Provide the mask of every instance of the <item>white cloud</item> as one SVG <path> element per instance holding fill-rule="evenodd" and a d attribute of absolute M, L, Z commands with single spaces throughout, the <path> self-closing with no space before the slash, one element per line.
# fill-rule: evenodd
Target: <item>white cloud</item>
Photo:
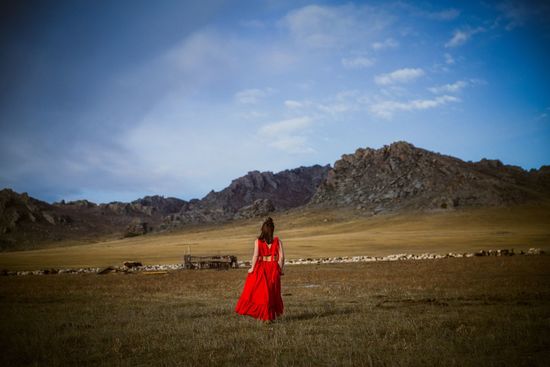
<path fill-rule="evenodd" d="M 452 37 L 445 45 L 445 47 L 455 47 L 465 43 L 470 37 L 470 34 L 466 32 L 458 30 L 455 30 Z"/>
<path fill-rule="evenodd" d="M 357 69 L 366 68 L 371 66 L 374 64 L 374 60 L 365 56 L 357 56 L 359 57 L 349 58 L 344 58 L 341 60 L 342 64 L 345 68 L 352 69 Z"/>
<path fill-rule="evenodd" d="M 468 84 L 466 81 L 460 80 L 454 83 L 428 88 L 431 92 L 435 94 L 452 93 L 456 93 L 465 88 Z"/>
<path fill-rule="evenodd" d="M 314 149 L 307 145 L 307 139 L 303 136 L 283 136 L 276 139 L 270 143 L 270 147 L 271 146 L 288 153 L 312 153 L 316 152 Z"/>
<path fill-rule="evenodd" d="M 268 88 L 266 89 L 248 89 L 237 92 L 234 97 L 236 101 L 242 104 L 255 104 L 273 92 L 274 89 Z"/>
<path fill-rule="evenodd" d="M 303 135 L 299 135 L 300 132 L 311 125 L 313 120 L 308 116 L 302 116 L 272 123 L 262 126 L 258 131 L 258 138 L 269 138 L 269 146 L 270 146 L 285 152 L 293 154 L 300 153 L 312 153 L 316 151 L 313 148 L 309 147 L 307 138 Z"/>
<path fill-rule="evenodd" d="M 473 29 L 468 28 L 461 30 L 454 30 L 453 34 L 450 40 L 445 43 L 446 48 L 452 47 L 456 47 L 465 44 L 474 34 L 479 33 L 486 30 L 482 27 L 478 27 Z"/>
<path fill-rule="evenodd" d="M 309 5 L 290 12 L 278 23 L 289 30 L 292 37 L 295 41 L 304 46 L 314 48 L 336 48 L 345 47 L 352 44 L 360 44 L 380 31 L 393 21 L 395 17 L 381 12 L 378 8 L 361 5 L 348 4 L 339 6 L 331 6 Z"/>
<path fill-rule="evenodd" d="M 402 8 L 410 12 L 411 15 L 438 21 L 449 21 L 455 19 L 460 15 L 461 11 L 454 8 L 450 8 L 438 11 L 432 11 L 423 9 L 419 6 L 411 5 L 410 3 L 402 2 L 397 2 L 395 5 L 400 8 Z"/>
<path fill-rule="evenodd" d="M 425 11 L 418 15 L 421 15 L 427 18 L 436 20 L 445 21 L 452 20 L 456 18 L 460 15 L 460 11 L 456 9 L 453 8 L 447 9 L 441 11 L 433 12 L 429 12 Z"/>
<path fill-rule="evenodd" d="M 165 68 L 171 68 L 175 71 L 183 72 L 186 77 L 191 77 L 204 79 L 208 77 L 217 77 L 225 74 L 231 71 L 231 69 L 239 66 L 239 61 L 238 57 L 239 51 L 242 46 L 237 40 L 214 31 L 213 30 L 195 32 L 166 52 L 162 57 Z"/>
<path fill-rule="evenodd" d="M 371 47 L 375 50 L 380 50 L 392 48 L 396 48 L 399 46 L 399 42 L 395 40 L 393 38 L 389 38 L 381 42 L 374 42 Z"/>
<path fill-rule="evenodd" d="M 300 102 L 292 100 L 288 100 L 284 101 L 285 108 L 286 107 L 290 109 L 297 109 L 302 107 L 305 105 L 301 102 Z"/>
<path fill-rule="evenodd" d="M 542 112 L 536 117 L 535 118 L 536 121 L 546 119 L 548 118 L 550 111 L 550 107 L 546 107 L 544 111 Z"/>
<path fill-rule="evenodd" d="M 121 170 L 120 174 L 134 179 L 136 183 L 148 183 L 149 179 L 157 192 L 173 192 L 177 190 L 184 192 L 205 193 L 235 176 L 235 172 L 242 171 L 244 166 L 252 162 L 259 163 L 258 156 L 251 156 L 249 152 L 254 150 L 254 140 L 246 135 L 246 124 L 239 125 L 242 121 L 233 114 L 234 108 L 231 104 L 222 107 L 218 105 L 209 105 L 206 109 L 202 103 L 187 101 L 180 95 L 174 95 L 170 100 L 166 99 L 151 111 L 130 130 L 117 138 L 120 145 L 130 152 L 124 156 L 129 164 L 133 160 L 139 161 L 146 178 L 140 180 Z M 221 156 L 228 161 L 222 167 L 208 164 Z M 218 122 L 222 116 L 225 123 L 233 127 L 229 129 L 221 128 Z"/>
<path fill-rule="evenodd" d="M 317 107 L 321 112 L 334 116 L 340 113 L 351 111 L 353 107 L 350 103 L 346 103 L 342 102 L 343 103 L 322 104 L 318 104 Z"/>
<path fill-rule="evenodd" d="M 294 70 L 301 60 L 302 55 L 299 53 L 285 46 L 271 45 L 262 45 L 259 50 L 255 51 L 257 58 L 254 65 L 251 65 L 255 71 L 270 73 L 280 73 L 287 72 L 290 70 Z"/>
<path fill-rule="evenodd" d="M 433 99 L 416 99 L 405 102 L 393 101 L 380 101 L 369 106 L 369 111 L 376 116 L 389 119 L 391 118 L 396 111 L 405 111 L 424 110 L 438 107 L 450 102 L 457 102 L 460 100 L 456 97 L 447 95 L 439 96 Z"/>
<path fill-rule="evenodd" d="M 291 12 L 284 17 L 282 23 L 288 27 L 291 33 L 299 42 L 308 46 L 317 48 L 334 47 L 338 42 L 338 34 L 346 31 L 354 22 L 353 15 L 349 13 L 346 7 L 330 7 L 314 5 L 310 5 Z M 330 33 L 330 24 L 335 26 L 334 31 Z"/>
<path fill-rule="evenodd" d="M 272 123 L 263 126 L 259 129 L 260 134 L 271 135 L 292 133 L 292 132 L 303 129 L 308 126 L 312 123 L 312 119 L 307 116 L 301 116 L 303 117 L 298 117 L 284 120 Z"/>
<path fill-rule="evenodd" d="M 394 71 L 390 73 L 377 75 L 374 79 L 375 83 L 379 85 L 389 85 L 397 83 L 403 83 L 412 81 L 424 75 L 426 73 L 420 68 L 402 68 Z"/>
<path fill-rule="evenodd" d="M 453 58 L 451 54 L 447 53 L 444 54 L 445 62 L 446 64 L 451 65 L 455 63 L 455 59 Z"/>
<path fill-rule="evenodd" d="M 251 110 L 239 114 L 238 116 L 245 119 L 250 120 L 257 120 L 260 118 L 265 118 L 267 115 L 267 113 L 265 112 L 253 110 Z"/>
<path fill-rule="evenodd" d="M 400 85 L 391 85 L 380 88 L 379 93 L 389 98 L 393 98 L 404 97 L 408 95 L 409 95 L 409 93 L 408 89 Z"/>
<path fill-rule="evenodd" d="M 337 93 L 332 97 L 326 99 L 320 102 L 315 104 L 317 111 L 322 113 L 322 116 L 336 117 L 336 116 L 341 114 L 358 110 L 360 104 L 360 100 L 365 97 L 359 90 L 352 89 L 348 90 L 342 90 Z"/>

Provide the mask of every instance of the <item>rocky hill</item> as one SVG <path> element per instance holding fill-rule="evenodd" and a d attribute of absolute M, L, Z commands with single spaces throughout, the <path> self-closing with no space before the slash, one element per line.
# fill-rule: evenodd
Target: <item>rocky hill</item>
<path fill-rule="evenodd" d="M 179 213 L 167 216 L 164 223 L 164 228 L 175 227 L 191 223 L 201 223 L 225 221 L 233 219 L 262 216 L 274 211 L 284 210 L 304 205 L 309 201 L 319 185 L 326 178 L 328 171 L 332 168 L 328 165 L 324 166 L 318 165 L 307 167 L 300 167 L 275 173 L 269 171 L 261 172 L 256 170 L 248 172 L 247 174 L 232 181 L 229 186 L 219 192 L 211 191 L 201 200 L 194 199 L 185 204 Z"/>
<path fill-rule="evenodd" d="M 117 234 L 121 236 L 129 236 L 139 234 L 143 234 L 155 229 L 162 221 L 164 216 L 171 212 L 177 212 L 186 201 L 175 198 L 166 198 L 159 196 L 147 196 L 129 203 L 117 202 L 98 204 L 85 200 L 80 200 L 67 202 L 63 201 L 51 204 L 32 198 L 26 193 L 19 194 L 10 189 L 2 189 L 0 193 L 0 250 L 33 248 L 45 242 L 52 242 L 70 239 L 85 241 L 103 237 L 107 234 Z"/>
<path fill-rule="evenodd" d="M 90 209 L 98 214 L 105 215 L 114 214 L 136 216 L 142 215 L 162 217 L 167 214 L 179 211 L 187 202 L 180 199 L 171 197 L 165 198 L 156 194 L 155 196 L 146 196 L 128 203 L 116 201 L 108 203 L 97 204 L 86 200 L 81 200 L 66 202 L 63 200 L 52 204 L 58 208 L 63 208 L 71 210 L 86 210 Z"/>
<path fill-rule="evenodd" d="M 212 191 L 201 199 L 194 199 L 187 201 L 171 197 L 149 196 L 129 202 L 114 202 L 98 204 L 85 200 L 65 202 L 64 200 L 51 204 L 32 198 L 26 193 L 19 194 L 10 189 L 0 190 L 0 250 L 30 249 L 38 247 L 42 244 L 65 240 L 92 241 L 110 235 L 117 237 L 125 237 L 145 234 L 150 232 L 167 230 L 191 224 L 217 222 L 259 216 L 278 210 L 283 210 L 307 203 L 321 181 L 325 178 L 331 165 L 302 167 L 277 173 L 253 171 L 242 177 L 233 180 L 229 186 L 219 192 Z"/>
<path fill-rule="evenodd" d="M 401 141 L 378 149 L 362 148 L 357 149 L 354 154 L 344 154 L 334 165 L 308 204 L 309 207 L 352 207 L 370 214 L 375 213 L 408 209 L 416 210 L 447 209 L 480 206 L 500 206 L 524 203 L 529 201 L 546 200 L 550 195 L 550 166 L 544 166 L 537 170 L 524 171 L 521 167 L 502 164 L 499 160 L 491 160 L 483 159 L 478 162 L 466 162 L 458 158 L 429 151 Z"/>
<path fill-rule="evenodd" d="M 88 242 L 109 236 L 117 238 L 144 234 L 154 231 L 163 231 L 194 224 L 230 221 L 234 219 L 257 217 L 292 208 L 337 207 L 353 208 L 366 215 L 404 210 L 447 210 L 480 206 L 501 206 L 550 200 L 550 165 L 526 171 L 519 167 L 503 164 L 498 160 L 483 159 L 478 162 L 466 162 L 460 159 L 419 148 L 401 140 L 378 149 L 359 148 L 352 154 L 345 154 L 333 165 L 300 167 L 275 173 L 252 171 L 232 181 L 229 186 L 218 192 L 211 191 L 201 199 L 184 200 L 159 196 L 147 196 L 128 203 L 120 202 L 98 204 L 85 200 L 67 202 L 63 201 L 51 204 L 32 198 L 25 193 L 19 194 L 9 189 L 0 190 L 0 250 L 10 250 L 40 247 L 43 243 L 67 240 Z"/>

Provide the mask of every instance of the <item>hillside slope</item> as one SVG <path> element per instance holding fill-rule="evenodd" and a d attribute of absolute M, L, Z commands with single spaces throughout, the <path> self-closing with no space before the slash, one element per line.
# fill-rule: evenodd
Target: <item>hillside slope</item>
<path fill-rule="evenodd" d="M 550 166 L 544 166 L 537 170 L 526 171 L 519 167 L 502 164 L 499 160 L 490 160 L 484 159 L 478 162 L 466 162 L 454 157 L 433 152 L 420 148 L 406 142 L 397 142 L 379 149 L 363 148 L 357 149 L 354 154 L 344 154 L 329 172 L 326 180 L 322 182 L 312 199 L 308 205 L 312 207 L 352 207 L 370 214 L 407 209 L 417 210 L 448 209 L 466 207 L 485 207 L 513 205 L 547 200 L 550 196 Z"/>
<path fill-rule="evenodd" d="M 535 247 L 550 251 L 550 206 L 530 204 L 510 207 L 464 208 L 450 211 L 418 212 L 364 216 L 351 209 L 307 209 L 299 208 L 274 215 L 275 232 L 283 241 L 287 259 L 364 255 L 375 256 L 404 253 L 422 253 L 473 252 L 481 250 L 512 248 L 517 252 Z M 125 260 L 136 260 L 148 264 L 160 264 L 181 263 L 187 250 L 196 255 L 230 254 L 237 256 L 239 260 L 249 261 L 252 256 L 254 239 L 259 233 L 262 218 L 252 218 L 218 224 L 207 224 L 191 226 L 169 233 L 154 233 L 142 236 L 95 243 L 74 245 L 65 241 L 63 247 L 51 247 L 30 251 L 0 252 L 0 267 L 15 270 L 32 270 L 50 267 L 77 267 L 119 265 Z"/>

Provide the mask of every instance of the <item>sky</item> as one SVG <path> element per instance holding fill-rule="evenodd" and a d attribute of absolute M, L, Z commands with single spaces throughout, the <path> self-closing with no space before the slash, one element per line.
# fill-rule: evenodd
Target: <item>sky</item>
<path fill-rule="evenodd" d="M 403 139 L 418 147 L 472 161 L 495 159 L 527 170 L 550 164 L 550 73 L 548 69 L 550 34 L 550 6 L 543 1 L 365 1 L 194 1 L 9 1 L 0 2 L 0 188 L 8 187 L 48 202 L 85 199 L 98 203 L 135 200 L 146 195 L 172 196 L 188 200 L 228 187 L 232 180 L 253 170 L 277 172 L 302 166 L 334 164 L 342 155 L 352 153 L 358 148 L 378 148 Z"/>

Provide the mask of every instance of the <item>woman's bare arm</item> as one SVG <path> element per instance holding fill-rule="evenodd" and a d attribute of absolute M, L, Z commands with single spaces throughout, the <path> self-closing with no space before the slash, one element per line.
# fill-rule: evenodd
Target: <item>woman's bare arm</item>
<path fill-rule="evenodd" d="M 256 239 L 254 243 L 254 251 L 251 263 L 251 267 L 248 271 L 249 273 L 253 272 L 257 259 L 259 254 L 258 245 L 258 240 Z"/>
<path fill-rule="evenodd" d="M 278 260 L 280 268 L 281 268 L 281 273 L 283 273 L 283 270 L 285 258 L 284 252 L 283 245 L 282 241 L 279 238 L 279 257 L 278 255 L 279 260 Z"/>

